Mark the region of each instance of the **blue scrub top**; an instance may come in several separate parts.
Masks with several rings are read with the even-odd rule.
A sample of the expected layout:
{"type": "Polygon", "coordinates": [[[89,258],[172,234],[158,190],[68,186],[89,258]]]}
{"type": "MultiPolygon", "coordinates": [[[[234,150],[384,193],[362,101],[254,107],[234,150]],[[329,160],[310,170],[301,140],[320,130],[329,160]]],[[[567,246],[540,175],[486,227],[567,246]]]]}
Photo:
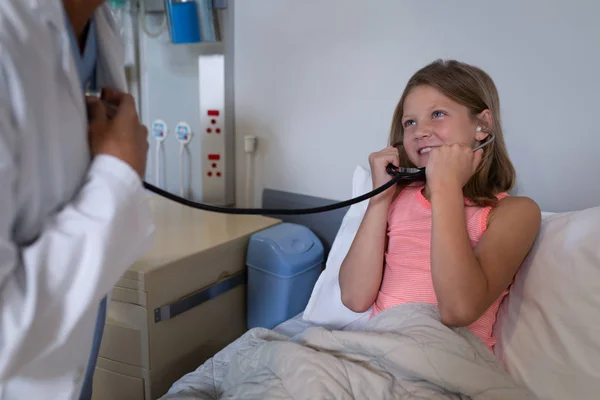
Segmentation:
{"type": "Polygon", "coordinates": [[[87,36],[83,51],[81,52],[77,38],[69,20],[67,20],[67,29],[69,33],[71,45],[83,90],[84,91],[88,88],[95,88],[95,77],[97,58],[97,45],[95,24],[93,19],[91,19],[89,24],[87,36]]]}

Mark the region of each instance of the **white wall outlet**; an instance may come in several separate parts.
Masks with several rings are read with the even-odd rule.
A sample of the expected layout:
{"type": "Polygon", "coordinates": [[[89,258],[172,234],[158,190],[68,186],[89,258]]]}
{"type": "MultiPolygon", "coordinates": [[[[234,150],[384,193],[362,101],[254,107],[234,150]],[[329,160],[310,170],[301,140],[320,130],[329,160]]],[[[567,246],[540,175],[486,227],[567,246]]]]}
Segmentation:
{"type": "Polygon", "coordinates": [[[184,122],[180,122],[176,125],[175,129],[175,133],[178,141],[183,144],[187,144],[191,141],[193,134],[192,130],[189,124],[188,124],[184,122]]]}
{"type": "Polygon", "coordinates": [[[167,138],[168,134],[168,127],[165,121],[161,120],[155,120],[152,124],[152,134],[155,139],[160,142],[164,141],[167,138]]]}

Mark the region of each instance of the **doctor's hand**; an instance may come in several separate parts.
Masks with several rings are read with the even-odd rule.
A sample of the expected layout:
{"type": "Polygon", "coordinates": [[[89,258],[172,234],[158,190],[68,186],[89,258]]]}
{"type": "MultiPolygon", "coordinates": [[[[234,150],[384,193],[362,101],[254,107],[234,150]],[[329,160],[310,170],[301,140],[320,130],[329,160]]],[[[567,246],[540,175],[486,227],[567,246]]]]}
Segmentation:
{"type": "Polygon", "coordinates": [[[90,117],[89,128],[89,140],[92,156],[103,154],[111,155],[130,165],[137,172],[142,180],[145,175],[148,147],[148,129],[141,123],[137,113],[133,97],[128,94],[108,90],[104,90],[103,94],[106,101],[116,106],[116,113],[112,119],[108,118],[108,109],[98,98],[88,98],[88,109],[90,117]]]}

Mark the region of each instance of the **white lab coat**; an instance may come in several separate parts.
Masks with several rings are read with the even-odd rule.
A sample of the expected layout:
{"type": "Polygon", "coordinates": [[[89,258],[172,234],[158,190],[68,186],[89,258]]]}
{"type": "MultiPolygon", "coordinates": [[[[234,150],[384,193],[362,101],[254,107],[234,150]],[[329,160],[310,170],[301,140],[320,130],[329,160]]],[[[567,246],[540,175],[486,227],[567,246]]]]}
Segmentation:
{"type": "MultiPolygon", "coordinates": [[[[117,158],[101,156],[91,161],[88,147],[86,107],[65,24],[65,18],[61,0],[1,0],[0,15],[0,400],[77,399],[90,354],[99,303],[132,263],[150,249],[154,229],[144,189],[135,171],[117,158]]],[[[98,78],[99,86],[108,86],[125,91],[124,56],[121,41],[107,6],[103,6],[94,14],[98,36],[99,63],[98,78]]]]}

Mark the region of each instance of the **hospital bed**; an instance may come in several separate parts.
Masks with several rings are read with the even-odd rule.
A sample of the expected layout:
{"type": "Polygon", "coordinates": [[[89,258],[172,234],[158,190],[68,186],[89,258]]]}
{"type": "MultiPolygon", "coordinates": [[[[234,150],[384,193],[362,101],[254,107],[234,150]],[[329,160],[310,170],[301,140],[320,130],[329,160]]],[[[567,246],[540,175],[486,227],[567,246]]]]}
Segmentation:
{"type": "MultiPolygon", "coordinates": [[[[542,228],[535,245],[515,278],[510,294],[502,304],[494,330],[498,342],[493,356],[465,330],[453,330],[439,325],[434,310],[425,305],[402,306],[386,311],[369,321],[369,313],[354,314],[340,303],[337,272],[359,226],[367,204],[357,204],[344,211],[341,221],[335,225],[335,236],[324,241],[332,241],[326,268],[319,278],[305,311],[269,330],[260,328],[247,332],[193,371],[183,376],[173,384],[162,400],[218,399],[225,389],[237,395],[228,398],[265,398],[264,393],[277,393],[282,398],[309,399],[332,398],[402,398],[403,392],[433,399],[456,398],[456,392],[475,399],[596,399],[600,390],[600,231],[600,207],[561,213],[543,213],[542,228]]],[[[353,198],[371,189],[370,173],[359,165],[353,176],[353,198]]],[[[296,222],[303,223],[316,231],[330,230],[333,222],[325,218],[324,225],[319,225],[320,217],[296,222]]]]}

